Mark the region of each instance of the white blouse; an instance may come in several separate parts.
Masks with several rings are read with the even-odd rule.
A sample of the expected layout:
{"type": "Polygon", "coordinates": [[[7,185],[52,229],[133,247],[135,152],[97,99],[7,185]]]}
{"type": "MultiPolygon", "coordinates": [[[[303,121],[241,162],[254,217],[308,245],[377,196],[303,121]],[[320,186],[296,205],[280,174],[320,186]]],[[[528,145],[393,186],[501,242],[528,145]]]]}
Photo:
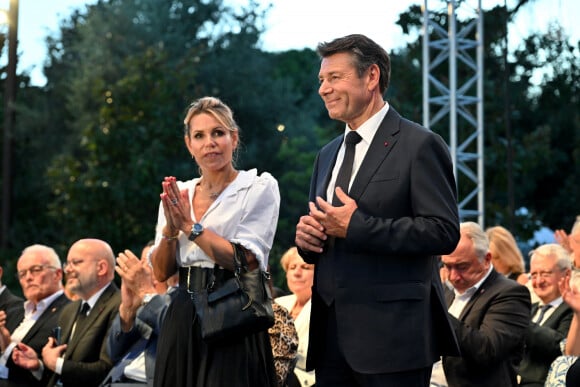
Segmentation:
{"type": "MultiPolygon", "coordinates": [[[[211,205],[201,219],[196,219],[192,207],[191,211],[192,221],[201,223],[205,228],[210,230],[234,243],[238,244],[253,252],[260,263],[262,269],[267,270],[268,256],[272,246],[279,216],[280,198],[278,183],[271,174],[265,172],[258,176],[256,169],[246,171],[240,171],[235,179],[228,185],[211,205]]],[[[181,267],[194,266],[210,268],[214,267],[214,262],[196,243],[189,241],[188,236],[180,231],[176,253],[177,265],[181,267]]],[[[163,207],[160,203],[156,230],[155,243],[149,254],[158,246],[162,238],[162,231],[166,223],[163,207]]],[[[185,182],[177,181],[180,190],[187,189],[189,193],[189,199],[191,204],[195,193],[195,186],[199,183],[200,177],[185,182]]]]}

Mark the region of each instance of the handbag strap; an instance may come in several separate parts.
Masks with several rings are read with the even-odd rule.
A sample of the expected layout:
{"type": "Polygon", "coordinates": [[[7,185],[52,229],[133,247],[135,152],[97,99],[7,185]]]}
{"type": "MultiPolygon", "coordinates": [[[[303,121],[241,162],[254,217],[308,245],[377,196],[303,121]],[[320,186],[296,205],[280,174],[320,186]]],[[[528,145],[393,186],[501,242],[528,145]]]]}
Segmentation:
{"type": "Polygon", "coordinates": [[[248,270],[248,265],[244,248],[239,245],[232,242],[231,244],[233,248],[233,253],[234,271],[237,277],[242,271],[247,272],[248,270]]]}

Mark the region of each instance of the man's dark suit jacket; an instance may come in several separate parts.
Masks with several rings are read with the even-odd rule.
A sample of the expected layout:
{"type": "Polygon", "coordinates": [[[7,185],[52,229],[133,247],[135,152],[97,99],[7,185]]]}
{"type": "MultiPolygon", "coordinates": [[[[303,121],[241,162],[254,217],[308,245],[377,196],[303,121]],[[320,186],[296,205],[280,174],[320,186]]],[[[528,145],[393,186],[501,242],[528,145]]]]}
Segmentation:
{"type": "Polygon", "coordinates": [[[6,287],[0,295],[0,310],[5,311],[6,315],[6,328],[11,332],[15,331],[14,330],[22,320],[24,313],[23,305],[25,300],[15,295],[6,287]]]}
{"type": "MultiPolygon", "coordinates": [[[[62,308],[71,301],[62,293],[47,308],[30,329],[21,341],[23,343],[33,348],[39,357],[41,357],[42,348],[46,345],[54,327],[58,326],[58,319],[62,308]]],[[[0,386],[20,386],[35,387],[33,386],[45,387],[51,374],[45,373],[40,381],[35,378],[30,371],[22,368],[14,364],[11,355],[6,365],[9,370],[9,375],[7,383],[0,386]]],[[[22,315],[21,322],[24,316],[22,315]]]]}
{"type": "MultiPolygon", "coordinates": [[[[350,221],[345,239],[336,238],[322,254],[300,251],[306,262],[316,264],[329,259],[326,272],[318,264],[315,268],[307,368],[311,370],[316,367],[323,355],[326,307],[319,295],[320,277],[335,276],[333,293],[339,344],[350,367],[360,373],[390,373],[428,367],[443,354],[457,354],[457,344],[448,320],[435,256],[453,251],[459,239],[459,225],[453,169],[447,146],[439,136],[419,125],[402,118],[391,106],[387,114],[379,126],[349,191],[358,206],[350,221]]],[[[310,200],[315,202],[316,196],[325,197],[330,178],[343,138],[342,134],[320,150],[315,162],[310,190],[310,200]]]]}
{"type": "MultiPolygon", "coordinates": [[[[560,341],[567,336],[573,315],[573,311],[566,303],[562,302],[544,322],[541,326],[534,323],[530,324],[525,339],[525,347],[523,359],[519,366],[519,374],[521,377],[520,385],[543,387],[551,364],[556,358],[562,354],[560,347],[560,341]]],[[[531,317],[536,314],[539,303],[533,303],[531,311],[531,317]]]]}
{"type": "MultiPolygon", "coordinates": [[[[530,294],[527,288],[493,270],[489,276],[470,299],[457,319],[451,316],[451,320],[459,342],[462,357],[443,357],[443,366],[449,387],[481,386],[494,387],[517,386],[517,366],[521,360],[523,351],[525,334],[530,322],[530,294]]],[[[454,297],[453,291],[447,290],[446,295],[448,306],[452,304],[454,297]]]]}
{"type": "Polygon", "coordinates": [[[54,374],[47,386],[54,386],[59,378],[64,387],[85,387],[98,386],[112,367],[112,363],[106,351],[107,334],[120,305],[120,291],[112,281],[99,298],[89,314],[81,330],[76,330],[72,339],[70,338],[72,329],[81,306],[81,299],[64,306],[59,319],[59,324],[62,328],[63,343],[67,343],[67,348],[64,354],[64,361],[61,375],[54,374]]]}
{"type": "MultiPolygon", "coordinates": [[[[107,340],[108,341],[107,348],[109,356],[116,366],[139,340],[146,339],[145,352],[145,369],[148,387],[153,385],[157,344],[159,334],[164,317],[171,300],[172,288],[168,293],[155,296],[145,305],[138,310],[134,326],[129,332],[123,332],[119,315],[116,316],[111,327],[107,340]]],[[[110,381],[108,376],[101,386],[107,386],[110,381]]]]}

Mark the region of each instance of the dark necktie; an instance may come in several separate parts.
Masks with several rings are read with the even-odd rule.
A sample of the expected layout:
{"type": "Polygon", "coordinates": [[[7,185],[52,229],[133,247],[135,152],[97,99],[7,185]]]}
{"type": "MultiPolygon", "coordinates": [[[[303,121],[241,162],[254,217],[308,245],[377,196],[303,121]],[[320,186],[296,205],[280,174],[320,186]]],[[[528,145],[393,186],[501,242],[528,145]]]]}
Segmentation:
{"type": "Polygon", "coordinates": [[[89,311],[90,311],[90,306],[87,302],[83,302],[78,314],[75,325],[74,332],[75,333],[79,332],[85,322],[86,319],[89,311]]]}
{"type": "MultiPolygon", "coordinates": [[[[336,179],[335,187],[341,187],[344,192],[348,193],[349,183],[351,178],[356,144],[360,142],[362,138],[356,131],[351,130],[346,136],[344,141],[345,143],[345,154],[336,179]]],[[[332,206],[341,206],[344,205],[340,202],[335,193],[333,193],[332,206]]]]}
{"type": "Polygon", "coordinates": [[[540,309],[540,313],[538,317],[535,322],[536,324],[540,325],[544,318],[546,311],[552,306],[549,304],[545,305],[543,305],[540,309]]]}
{"type": "MultiPolygon", "coordinates": [[[[319,295],[327,305],[331,305],[334,299],[335,288],[334,267],[332,256],[325,255],[318,261],[317,278],[317,286],[319,295]]],[[[352,130],[345,136],[345,154],[336,179],[335,187],[341,187],[345,193],[348,193],[348,188],[352,173],[356,144],[360,142],[362,138],[357,132],[352,130]]],[[[341,206],[343,205],[337,197],[333,192],[332,206],[341,206]]],[[[331,249],[335,242],[334,237],[330,237],[327,241],[326,250],[331,249]]]]}

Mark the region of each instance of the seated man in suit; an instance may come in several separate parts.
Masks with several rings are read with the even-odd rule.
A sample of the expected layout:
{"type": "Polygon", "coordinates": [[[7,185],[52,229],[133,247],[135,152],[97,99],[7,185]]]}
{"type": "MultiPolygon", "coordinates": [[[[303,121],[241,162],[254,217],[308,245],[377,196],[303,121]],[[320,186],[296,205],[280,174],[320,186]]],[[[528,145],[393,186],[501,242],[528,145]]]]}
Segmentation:
{"type": "Polygon", "coordinates": [[[168,306],[173,288],[178,282],[178,275],[175,275],[165,282],[160,282],[155,279],[147,258],[147,245],[141,255],[141,260],[128,250],[118,255],[116,271],[122,279],[121,292],[121,302],[118,315],[114,319],[108,336],[107,345],[108,354],[115,365],[109,373],[101,385],[113,387],[122,383],[139,384],[153,386],[154,372],[158,334],[168,306]]]}
{"type": "Polygon", "coordinates": [[[0,311],[4,311],[6,314],[6,326],[9,331],[12,331],[17,325],[20,322],[15,320],[18,316],[11,310],[13,309],[17,310],[20,315],[22,315],[23,308],[23,304],[24,300],[22,298],[15,295],[2,283],[2,278],[4,273],[2,265],[0,268],[0,311]]]}
{"type": "Polygon", "coordinates": [[[81,239],[73,244],[69,250],[65,267],[67,282],[80,299],[70,303],[64,307],[59,318],[59,324],[62,328],[62,344],[58,345],[52,337],[42,350],[42,359],[38,359],[35,352],[24,346],[15,353],[14,362],[23,367],[35,370],[42,368],[54,372],[46,386],[51,387],[58,383],[65,387],[80,386],[85,387],[98,386],[113,365],[106,351],[106,339],[110,325],[117,313],[120,302],[120,291],[113,281],[114,275],[115,258],[109,243],[96,239],[81,239]]]}
{"type": "Polygon", "coordinates": [[[526,288],[496,272],[492,267],[488,238],[480,226],[472,221],[460,224],[460,240],[455,250],[450,255],[443,255],[441,259],[449,273],[449,281],[453,286],[453,290],[446,289],[446,299],[451,322],[457,336],[462,357],[443,357],[443,367],[447,383],[450,387],[477,386],[502,387],[517,386],[516,367],[521,360],[525,334],[530,322],[530,294],[526,288]]]}
{"type": "Polygon", "coordinates": [[[569,276],[571,269],[571,259],[569,254],[562,246],[553,243],[542,245],[531,252],[530,267],[530,273],[533,290],[541,301],[532,305],[532,322],[526,335],[524,356],[519,366],[520,386],[535,387],[543,387],[551,364],[561,353],[560,342],[568,333],[573,315],[573,311],[563,300],[560,291],[559,283],[569,276]]]}
{"type": "Polygon", "coordinates": [[[10,330],[0,322],[0,348],[2,352],[0,359],[0,379],[8,379],[1,385],[21,385],[30,387],[47,385],[48,377],[42,378],[42,372],[36,374],[15,364],[12,359],[12,353],[19,343],[24,343],[39,354],[51,335],[57,324],[58,317],[62,309],[69,301],[64,294],[62,284],[62,272],[60,259],[54,249],[43,245],[33,245],[24,249],[17,263],[17,275],[26,301],[22,303],[20,308],[13,310],[19,320],[16,329],[10,330]]]}

